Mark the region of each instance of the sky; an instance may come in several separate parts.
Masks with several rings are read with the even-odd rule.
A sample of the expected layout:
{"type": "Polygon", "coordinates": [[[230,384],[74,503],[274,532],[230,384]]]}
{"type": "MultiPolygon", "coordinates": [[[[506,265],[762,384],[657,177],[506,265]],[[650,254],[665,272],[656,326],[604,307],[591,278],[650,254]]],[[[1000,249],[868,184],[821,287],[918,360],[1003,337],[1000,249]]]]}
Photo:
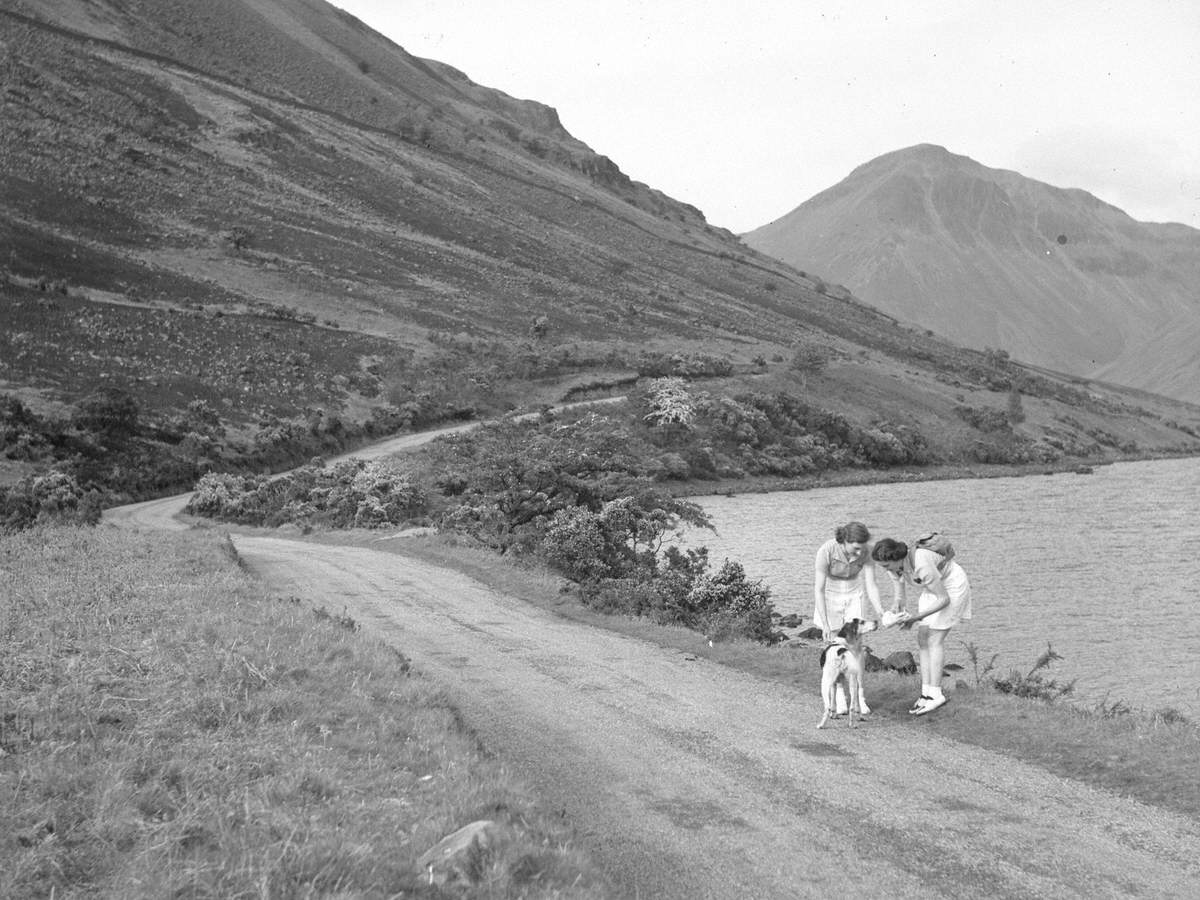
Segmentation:
{"type": "Polygon", "coordinates": [[[701,209],[711,224],[742,233],[775,220],[877,156],[920,143],[937,144],[991,168],[1008,169],[1059,187],[1084,189],[1142,221],[1200,225],[1200,8],[1199,0],[845,0],[360,0],[332,0],[413,55],[450,64],[479,84],[554,107],[568,132],[614,162],[630,177],[701,209]]]}

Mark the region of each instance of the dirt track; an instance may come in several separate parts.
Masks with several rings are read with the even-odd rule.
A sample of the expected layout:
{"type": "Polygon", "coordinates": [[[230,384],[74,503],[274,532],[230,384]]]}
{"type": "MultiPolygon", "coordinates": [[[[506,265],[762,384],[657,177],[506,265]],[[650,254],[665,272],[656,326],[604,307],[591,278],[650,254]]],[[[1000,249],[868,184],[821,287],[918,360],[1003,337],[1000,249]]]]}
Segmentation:
{"type": "MultiPolygon", "coordinates": [[[[630,898],[919,897],[1189,897],[1200,882],[1200,825],[1194,821],[1094,790],[988,752],[942,740],[922,729],[879,719],[851,732],[842,721],[818,732],[819,699],[687,655],[564,620],[453,572],[366,547],[331,546],[276,537],[233,535],[234,543],[250,570],[281,595],[292,595],[352,616],[368,632],[396,645],[429,677],[444,685],[480,739],[577,825],[588,849],[630,898]]],[[[172,516],[184,503],[178,498],[109,512],[107,519],[133,527],[183,527],[172,516]]]]}

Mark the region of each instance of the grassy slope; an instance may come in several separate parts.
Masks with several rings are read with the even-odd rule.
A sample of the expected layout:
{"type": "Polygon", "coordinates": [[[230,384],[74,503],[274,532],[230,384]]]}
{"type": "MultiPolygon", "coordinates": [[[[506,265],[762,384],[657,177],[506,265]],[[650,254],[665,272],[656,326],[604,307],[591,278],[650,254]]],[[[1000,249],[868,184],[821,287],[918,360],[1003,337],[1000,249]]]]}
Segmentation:
{"type": "Polygon", "coordinates": [[[561,822],[538,808],[535,796],[478,747],[436,688],[411,671],[402,653],[355,635],[353,623],[262,592],[238,567],[227,544],[215,533],[154,537],[103,528],[33,531],[6,539],[0,553],[0,897],[313,896],[438,896],[415,861],[442,837],[474,820],[493,819],[503,827],[493,853],[476,859],[479,896],[600,897],[605,891],[561,822]]]}

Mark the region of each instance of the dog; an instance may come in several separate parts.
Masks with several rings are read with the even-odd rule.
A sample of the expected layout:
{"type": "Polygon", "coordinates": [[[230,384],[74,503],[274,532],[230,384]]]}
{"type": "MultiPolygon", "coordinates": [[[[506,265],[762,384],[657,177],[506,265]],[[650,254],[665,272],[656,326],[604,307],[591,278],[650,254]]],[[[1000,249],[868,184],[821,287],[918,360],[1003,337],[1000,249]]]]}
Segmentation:
{"type": "Polygon", "coordinates": [[[820,664],[822,672],[821,691],[824,709],[817,728],[823,728],[829,720],[837,715],[835,711],[838,685],[842,685],[847,692],[848,722],[851,727],[856,727],[856,713],[860,717],[870,710],[860,706],[861,692],[865,671],[865,654],[861,636],[877,628],[876,622],[856,618],[846,622],[838,632],[836,638],[821,651],[820,664]]]}

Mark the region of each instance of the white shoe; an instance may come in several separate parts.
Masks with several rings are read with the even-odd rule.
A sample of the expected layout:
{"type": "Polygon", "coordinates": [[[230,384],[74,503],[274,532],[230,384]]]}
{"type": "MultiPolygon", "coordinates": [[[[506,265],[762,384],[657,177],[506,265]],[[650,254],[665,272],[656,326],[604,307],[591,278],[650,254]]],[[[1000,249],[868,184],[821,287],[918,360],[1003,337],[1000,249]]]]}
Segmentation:
{"type": "Polygon", "coordinates": [[[924,695],[922,695],[909,710],[909,714],[920,714],[926,704],[932,701],[932,698],[924,695]]]}
{"type": "Polygon", "coordinates": [[[918,709],[911,710],[912,714],[917,715],[925,715],[939,708],[948,702],[948,698],[943,695],[936,698],[928,698],[924,704],[918,709]]]}

